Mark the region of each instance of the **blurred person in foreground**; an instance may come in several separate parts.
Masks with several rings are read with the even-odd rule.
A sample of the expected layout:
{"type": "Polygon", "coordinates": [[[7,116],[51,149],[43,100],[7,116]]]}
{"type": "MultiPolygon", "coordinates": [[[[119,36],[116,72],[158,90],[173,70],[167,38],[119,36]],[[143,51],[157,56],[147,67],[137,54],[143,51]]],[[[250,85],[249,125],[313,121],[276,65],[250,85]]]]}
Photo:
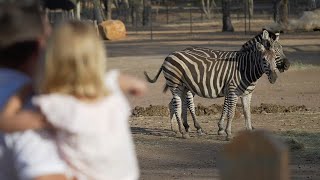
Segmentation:
{"type": "Polygon", "coordinates": [[[73,21],[60,25],[53,34],[47,50],[47,53],[39,86],[40,95],[33,98],[34,104],[38,106],[48,124],[52,126],[56,133],[56,141],[62,157],[67,162],[71,176],[80,179],[111,180],[137,180],[139,176],[139,169],[133,141],[130,130],[129,121],[130,112],[131,108],[125,94],[142,95],[145,90],[145,83],[132,77],[122,75],[118,70],[112,70],[106,73],[106,65],[107,61],[105,48],[101,39],[97,36],[96,31],[91,25],[76,21],[73,21]]]}
{"type": "Polygon", "coordinates": [[[35,67],[46,43],[46,37],[50,29],[47,25],[44,18],[41,13],[39,4],[36,0],[22,1],[0,1],[0,100],[0,180],[13,180],[17,179],[26,180],[34,179],[37,180],[62,180],[66,179],[66,165],[59,155],[52,135],[46,129],[36,130],[30,130],[21,132],[7,133],[11,129],[23,129],[27,126],[36,126],[40,127],[44,124],[35,124],[30,119],[39,117],[39,115],[33,111],[33,107],[31,104],[31,99],[33,92],[33,80],[35,73],[35,67]],[[28,113],[21,111],[23,109],[28,110],[28,113]]]}
{"type": "Polygon", "coordinates": [[[125,94],[139,96],[144,94],[146,90],[146,83],[133,77],[121,74],[116,70],[112,70],[106,73],[106,55],[105,48],[101,39],[97,36],[94,28],[87,24],[75,21],[63,24],[54,31],[51,41],[49,43],[45,60],[40,77],[39,88],[40,95],[33,98],[33,102],[40,110],[38,116],[29,119],[35,126],[25,126],[26,129],[31,128],[52,128],[56,134],[55,139],[60,155],[67,164],[67,170],[68,177],[78,179],[111,180],[136,180],[139,176],[139,170],[137,158],[128,120],[130,115],[130,106],[125,94]]]}

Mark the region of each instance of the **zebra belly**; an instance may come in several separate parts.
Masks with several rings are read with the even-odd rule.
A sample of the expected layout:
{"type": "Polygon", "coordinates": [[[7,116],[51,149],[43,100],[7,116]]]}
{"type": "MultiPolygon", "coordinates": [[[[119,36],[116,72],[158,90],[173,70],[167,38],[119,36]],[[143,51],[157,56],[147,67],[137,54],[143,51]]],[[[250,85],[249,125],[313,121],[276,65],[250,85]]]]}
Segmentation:
{"type": "Polygon", "coordinates": [[[244,89],[238,87],[236,93],[236,95],[241,97],[249,94],[253,92],[256,86],[256,82],[252,83],[249,85],[244,89]]]}
{"type": "Polygon", "coordinates": [[[227,83],[223,83],[220,85],[216,83],[210,83],[210,82],[206,84],[204,83],[198,83],[196,86],[188,84],[187,82],[184,86],[194,94],[198,95],[200,97],[207,98],[211,98],[213,99],[223,97],[227,94],[228,87],[227,83]]]}

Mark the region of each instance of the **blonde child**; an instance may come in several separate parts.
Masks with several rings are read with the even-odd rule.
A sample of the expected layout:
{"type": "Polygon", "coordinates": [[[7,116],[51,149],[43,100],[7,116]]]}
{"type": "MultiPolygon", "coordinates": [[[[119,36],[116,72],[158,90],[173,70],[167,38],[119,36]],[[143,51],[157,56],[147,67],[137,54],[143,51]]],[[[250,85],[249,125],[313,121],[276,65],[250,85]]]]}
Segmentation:
{"type": "MultiPolygon", "coordinates": [[[[93,180],[130,180],[138,179],[139,175],[139,169],[136,155],[128,121],[130,113],[130,106],[126,98],[124,93],[135,95],[142,95],[146,89],[145,83],[130,76],[122,75],[115,69],[105,74],[106,66],[106,54],[103,43],[96,35],[94,28],[81,22],[69,22],[60,26],[53,34],[52,39],[49,43],[46,58],[39,83],[39,89],[40,95],[33,98],[33,104],[37,106],[44,117],[26,112],[20,118],[27,117],[34,122],[34,126],[30,125],[25,125],[26,129],[31,128],[52,127],[55,131],[56,143],[60,154],[68,166],[68,177],[80,180],[84,180],[88,179],[93,180]]],[[[13,120],[19,119],[19,116],[14,116],[13,120]]],[[[24,129],[21,124],[17,130],[24,129]]],[[[6,130],[10,131],[10,127],[6,130]]]]}

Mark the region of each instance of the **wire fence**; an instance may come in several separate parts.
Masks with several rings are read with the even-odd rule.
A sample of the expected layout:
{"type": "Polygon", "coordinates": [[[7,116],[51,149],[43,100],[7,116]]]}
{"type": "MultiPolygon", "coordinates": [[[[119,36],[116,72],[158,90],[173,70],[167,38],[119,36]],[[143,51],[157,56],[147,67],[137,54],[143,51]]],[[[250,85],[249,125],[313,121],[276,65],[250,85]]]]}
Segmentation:
{"type": "MultiPolygon", "coordinates": [[[[179,28],[189,32],[189,34],[197,33],[197,31],[221,31],[222,27],[222,10],[219,6],[213,9],[213,15],[211,19],[208,19],[201,8],[202,7],[182,6],[153,6],[150,16],[151,16],[151,20],[149,24],[145,26],[138,22],[132,23],[128,17],[123,17],[115,16],[114,18],[120,19],[125,23],[128,30],[139,32],[140,31],[150,31],[152,39],[152,33],[155,31],[167,31],[179,28]]],[[[245,33],[255,31],[260,31],[264,27],[274,22],[275,16],[274,11],[276,4],[272,1],[267,2],[254,5],[254,11],[253,16],[250,16],[247,7],[242,0],[235,0],[230,8],[231,10],[231,16],[232,22],[235,27],[235,31],[245,33]]],[[[311,2],[312,1],[290,0],[288,6],[288,13],[289,19],[300,17],[304,11],[313,10],[320,7],[320,0],[311,2]]]]}
{"type": "MultiPolygon", "coordinates": [[[[141,32],[150,31],[151,39],[153,31],[167,31],[180,29],[185,31],[190,34],[197,33],[197,31],[221,31],[222,27],[222,12],[221,5],[219,5],[213,9],[211,18],[209,20],[200,6],[193,6],[192,4],[168,5],[169,4],[163,5],[159,3],[157,4],[153,4],[149,10],[148,19],[147,23],[143,23],[143,8],[135,9],[135,7],[131,7],[125,10],[113,9],[112,19],[118,19],[124,22],[128,31],[132,31],[141,32]]],[[[253,31],[261,30],[261,28],[273,22],[275,17],[274,10],[276,5],[275,0],[255,2],[253,16],[250,16],[246,5],[243,0],[233,0],[230,8],[232,23],[235,27],[235,31],[247,33],[253,31]]],[[[289,18],[299,18],[305,10],[312,10],[320,7],[320,0],[290,0],[288,4],[288,10],[289,18]]],[[[82,19],[94,19],[93,5],[91,6],[82,8],[82,19]]],[[[64,15],[63,17],[68,17],[68,15],[64,15]]]]}

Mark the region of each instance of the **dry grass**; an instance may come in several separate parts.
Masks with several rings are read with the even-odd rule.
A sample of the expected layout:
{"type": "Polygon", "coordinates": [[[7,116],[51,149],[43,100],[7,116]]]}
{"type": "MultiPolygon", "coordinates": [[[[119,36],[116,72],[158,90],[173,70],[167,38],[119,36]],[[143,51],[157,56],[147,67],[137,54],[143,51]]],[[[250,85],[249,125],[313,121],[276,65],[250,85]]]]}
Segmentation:
{"type": "Polygon", "coordinates": [[[297,60],[299,61],[293,61],[290,66],[290,69],[288,70],[292,71],[307,70],[320,70],[320,66],[318,65],[310,64],[306,64],[301,61],[297,60]]]}

